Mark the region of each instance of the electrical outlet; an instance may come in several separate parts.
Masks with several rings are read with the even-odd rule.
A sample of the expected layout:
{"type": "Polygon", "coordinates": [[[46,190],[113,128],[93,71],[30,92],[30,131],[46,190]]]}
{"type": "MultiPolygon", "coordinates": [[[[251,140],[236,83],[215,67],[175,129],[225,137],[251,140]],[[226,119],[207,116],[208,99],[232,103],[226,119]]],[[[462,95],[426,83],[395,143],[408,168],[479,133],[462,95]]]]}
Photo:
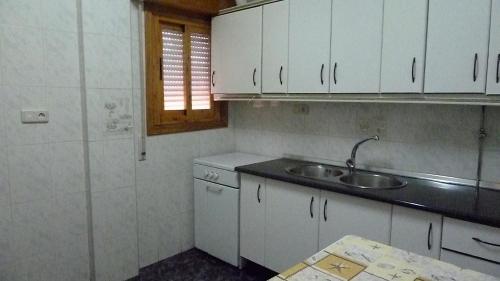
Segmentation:
{"type": "Polygon", "coordinates": [[[48,111],[40,110],[22,110],[21,113],[21,119],[22,123],[48,123],[49,121],[49,115],[48,111]]]}
{"type": "Polygon", "coordinates": [[[295,114],[299,114],[308,115],[309,113],[309,106],[306,104],[294,104],[293,111],[295,114]]]}

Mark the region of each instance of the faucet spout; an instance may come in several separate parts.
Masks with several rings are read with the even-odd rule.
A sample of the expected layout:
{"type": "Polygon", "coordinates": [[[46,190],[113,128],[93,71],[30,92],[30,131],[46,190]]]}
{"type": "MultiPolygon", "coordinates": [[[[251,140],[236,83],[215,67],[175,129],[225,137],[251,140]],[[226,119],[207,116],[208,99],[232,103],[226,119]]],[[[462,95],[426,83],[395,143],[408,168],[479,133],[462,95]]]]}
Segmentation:
{"type": "Polygon", "coordinates": [[[350,174],[355,173],[356,169],[356,157],[357,151],[360,145],[364,143],[372,140],[379,141],[380,139],[378,135],[376,135],[369,138],[362,140],[355,144],[352,150],[351,154],[351,158],[350,158],[346,161],[346,165],[349,170],[349,172],[350,174]]]}

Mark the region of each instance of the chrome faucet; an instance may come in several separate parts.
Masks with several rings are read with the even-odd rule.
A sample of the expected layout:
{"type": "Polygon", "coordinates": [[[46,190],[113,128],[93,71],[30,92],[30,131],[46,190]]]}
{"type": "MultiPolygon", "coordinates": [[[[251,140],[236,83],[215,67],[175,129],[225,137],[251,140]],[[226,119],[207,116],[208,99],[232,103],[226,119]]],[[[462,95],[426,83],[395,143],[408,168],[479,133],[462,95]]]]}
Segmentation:
{"type": "Polygon", "coordinates": [[[375,136],[362,140],[355,144],[352,150],[351,154],[351,158],[349,158],[346,162],[346,164],[350,174],[352,174],[356,172],[356,154],[358,149],[360,145],[368,141],[372,140],[379,141],[380,139],[378,135],[375,135],[375,136]]]}

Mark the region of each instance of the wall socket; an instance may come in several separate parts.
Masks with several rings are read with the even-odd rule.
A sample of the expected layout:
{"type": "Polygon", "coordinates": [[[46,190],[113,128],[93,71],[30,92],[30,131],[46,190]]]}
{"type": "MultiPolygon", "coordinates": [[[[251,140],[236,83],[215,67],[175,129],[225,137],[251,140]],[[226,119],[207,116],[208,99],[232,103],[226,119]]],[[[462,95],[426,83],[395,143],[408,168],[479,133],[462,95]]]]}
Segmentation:
{"type": "Polygon", "coordinates": [[[299,103],[300,104],[294,104],[293,109],[293,113],[295,114],[299,114],[308,115],[309,113],[309,106],[307,104],[303,104],[299,103]]]}
{"type": "Polygon", "coordinates": [[[40,110],[22,110],[21,113],[21,119],[22,123],[48,123],[49,121],[49,113],[48,111],[40,110]]]}

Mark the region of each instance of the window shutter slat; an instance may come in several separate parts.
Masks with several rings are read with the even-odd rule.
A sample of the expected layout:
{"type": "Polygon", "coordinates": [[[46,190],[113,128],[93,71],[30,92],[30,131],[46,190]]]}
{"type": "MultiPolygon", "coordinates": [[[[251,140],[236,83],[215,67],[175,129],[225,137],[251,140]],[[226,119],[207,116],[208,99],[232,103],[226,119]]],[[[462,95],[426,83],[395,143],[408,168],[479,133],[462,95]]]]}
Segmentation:
{"type": "Polygon", "coordinates": [[[168,26],[164,26],[162,30],[162,47],[163,75],[164,110],[186,110],[184,77],[185,73],[184,64],[184,42],[183,38],[184,34],[181,30],[177,30],[169,29],[168,26]]]}
{"type": "Polygon", "coordinates": [[[211,104],[210,95],[210,39],[208,34],[196,33],[192,33],[190,37],[191,47],[190,53],[191,59],[191,90],[192,110],[203,110],[210,109],[211,104]]]}

